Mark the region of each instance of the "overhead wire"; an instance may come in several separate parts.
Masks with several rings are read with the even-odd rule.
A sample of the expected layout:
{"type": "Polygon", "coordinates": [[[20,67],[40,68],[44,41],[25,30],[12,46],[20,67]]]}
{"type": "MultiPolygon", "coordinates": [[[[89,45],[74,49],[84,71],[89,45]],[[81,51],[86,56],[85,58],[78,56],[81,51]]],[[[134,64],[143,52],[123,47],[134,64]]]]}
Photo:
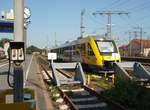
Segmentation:
{"type": "MultiPolygon", "coordinates": [[[[149,5],[150,1],[146,2],[145,2],[141,4],[137,5],[133,8],[128,9],[126,9],[131,11],[129,12],[133,11],[135,12],[144,11],[146,9],[150,8],[150,3],[149,5]],[[141,7],[139,9],[139,6],[143,6],[141,7]]],[[[131,22],[127,24],[131,25],[132,23],[134,25],[138,25],[137,21],[136,23],[137,19],[137,17],[135,21],[133,18],[135,17],[131,16],[128,16],[129,20],[125,20],[131,22]]],[[[116,3],[116,5],[111,6],[111,8],[119,6],[117,7],[119,7],[124,5],[128,3],[130,3],[130,2],[125,0],[125,1],[120,2],[116,3]]],[[[147,16],[146,14],[146,16],[141,18],[142,22],[143,20],[144,19],[149,19],[147,17],[150,15],[147,16]]],[[[136,3],[135,0],[134,2],[136,3]]],[[[132,0],[130,0],[130,1],[131,1],[132,0]]]]}
{"type": "MultiPolygon", "coordinates": [[[[143,3],[142,5],[145,5],[143,7],[140,8],[136,8],[136,6],[141,6],[141,5],[136,5],[134,8],[131,8],[126,10],[134,9],[136,11],[137,10],[138,12],[140,11],[142,11],[150,7],[150,4],[147,3],[150,3],[150,2],[143,3]],[[135,7],[136,9],[134,9],[135,7]],[[140,10],[138,11],[138,10],[140,10]],[[148,5],[147,4],[148,4],[148,5]]],[[[131,23],[134,23],[134,25],[137,25],[138,23],[136,21],[137,21],[137,19],[136,20],[133,19],[133,17],[130,16],[129,14],[128,17],[130,20],[129,20],[131,23],[128,23],[129,25],[131,25],[131,23]],[[130,21],[131,20],[131,21],[130,21]]],[[[120,3],[118,5],[120,5],[123,4],[124,5],[123,3],[125,3],[125,1],[124,1],[120,3]]],[[[126,2],[126,3],[130,3],[130,2],[126,2]]],[[[142,17],[143,19],[144,17],[142,17]]],[[[125,19],[126,21],[128,21],[125,19]]],[[[117,6],[117,5],[116,5],[117,6]]],[[[132,11],[133,11],[133,10],[132,11]]],[[[130,13],[130,12],[129,12],[130,13]]],[[[123,18],[124,19],[124,18],[123,18]]]]}
{"type": "Polygon", "coordinates": [[[129,22],[128,18],[126,19],[122,16],[119,17],[124,20],[121,21],[126,21],[123,23],[127,23],[128,26],[132,27],[131,23],[129,22]]]}
{"type": "Polygon", "coordinates": [[[134,7],[126,9],[132,11],[140,10],[139,9],[140,6],[144,6],[145,8],[145,5],[150,4],[150,1],[148,1],[148,2],[140,4],[134,7]]]}
{"type": "Polygon", "coordinates": [[[102,8],[101,10],[103,10],[108,9],[106,8],[112,6],[121,1],[122,0],[114,0],[116,1],[112,2],[108,5],[102,8]]]}
{"type": "MultiPolygon", "coordinates": [[[[142,11],[148,8],[150,8],[150,4],[147,5],[143,7],[139,8],[138,9],[134,10],[134,12],[139,12],[139,11],[142,11]]],[[[133,10],[132,11],[133,11],[133,10]]]]}
{"type": "MultiPolygon", "coordinates": [[[[129,21],[125,19],[121,16],[122,18],[128,22],[130,23],[128,23],[131,27],[131,24],[138,25],[137,21],[136,23],[137,19],[135,20],[132,18],[133,17],[128,15],[128,17],[130,20],[129,21]]],[[[147,5],[141,8],[137,8],[139,9],[137,10],[144,11],[141,9],[145,9],[150,7],[150,6],[146,4],[149,3],[150,3],[150,2],[145,2],[147,3],[143,3],[143,4],[147,5]]],[[[123,3],[123,2],[122,1],[122,3],[123,3]]],[[[138,6],[139,6],[139,5],[138,4],[138,6]]],[[[140,6],[141,6],[141,5],[140,4],[140,6]]],[[[130,9],[131,9],[131,8],[130,7],[130,9]]],[[[140,11],[138,11],[138,12],[139,12],[140,11]]],[[[129,13],[130,13],[130,12],[129,11],[129,13]]],[[[142,18],[143,18],[143,17],[142,16],[142,18]]]]}
{"type": "Polygon", "coordinates": [[[96,22],[94,23],[105,24],[101,22],[96,20],[96,18],[95,20],[96,16],[95,17],[94,19],[93,16],[89,13],[87,12],[88,15],[91,21],[96,22]]]}
{"type": "Polygon", "coordinates": [[[138,21],[141,23],[143,23],[147,21],[147,19],[148,21],[150,17],[150,13],[149,15],[147,15],[143,17],[141,17],[138,21]]]}
{"type": "MultiPolygon", "coordinates": [[[[146,9],[150,8],[150,3],[149,5],[150,2],[148,1],[149,2],[145,2],[141,4],[136,5],[133,7],[125,9],[131,11],[129,12],[134,12],[135,13],[140,11],[144,11],[146,9]]],[[[125,1],[117,0],[116,0],[114,1],[110,4],[106,6],[103,8],[101,9],[106,9],[107,7],[111,8],[124,6],[132,2],[129,2],[132,0],[128,1],[124,0],[125,1]]],[[[128,25],[129,26],[133,27],[135,25],[139,25],[139,23],[137,22],[137,18],[136,21],[133,16],[129,15],[127,20],[126,18],[125,20],[125,18],[121,16],[123,20],[124,18],[125,22],[126,20],[128,25]]],[[[149,19],[146,17],[150,16],[148,15],[145,16],[140,18],[142,21],[143,23],[143,19],[149,19]]],[[[98,22],[94,19],[93,18],[93,17],[89,17],[93,20],[91,21],[98,22]]]]}
{"type": "MultiPolygon", "coordinates": [[[[135,6],[131,8],[126,9],[130,11],[130,12],[134,12],[135,13],[141,11],[139,12],[145,11],[145,10],[150,8],[150,3],[149,5],[150,2],[149,1],[144,3],[143,3],[135,6]]],[[[129,26],[133,27],[135,25],[139,25],[139,22],[137,22],[137,17],[135,21],[133,16],[128,16],[129,19],[125,19],[125,18],[121,16],[123,19],[127,21],[129,26]]],[[[114,2],[116,4],[112,5],[111,6],[110,8],[118,7],[126,5],[131,2],[127,2],[126,0],[121,2],[116,3],[114,2]]],[[[141,22],[145,22],[145,19],[147,22],[147,20],[150,15],[146,15],[146,16],[139,18],[143,21],[141,22]]],[[[118,1],[120,0],[115,0],[118,1]]]]}
{"type": "MultiPolygon", "coordinates": [[[[98,23],[100,25],[101,23],[102,25],[106,25],[104,23],[97,20],[92,16],[92,14],[90,14],[89,12],[86,12],[87,13],[88,18],[94,23],[96,23],[97,24],[98,23]]],[[[92,28],[92,29],[103,29],[99,27],[97,28],[97,27],[95,28],[94,26],[93,28],[92,27],[88,27],[88,28],[92,28]]],[[[103,28],[104,29],[104,28],[103,28]]]]}
{"type": "MultiPolygon", "coordinates": [[[[150,8],[150,4],[148,4],[144,6],[133,11],[134,13],[138,12],[138,13],[142,11],[146,11],[144,10],[150,8]]],[[[149,14],[145,16],[142,16],[141,18],[141,15],[139,19],[137,15],[136,20],[136,21],[140,22],[141,20],[144,21],[144,20],[149,18],[150,14],[149,14]]],[[[149,3],[150,3],[150,2],[149,1],[149,3]]],[[[135,20],[134,19],[134,21],[135,21],[135,20]]]]}
{"type": "Polygon", "coordinates": [[[118,7],[127,3],[128,3],[127,0],[124,0],[124,1],[117,3],[114,5],[109,8],[111,9],[117,7],[118,7]]]}

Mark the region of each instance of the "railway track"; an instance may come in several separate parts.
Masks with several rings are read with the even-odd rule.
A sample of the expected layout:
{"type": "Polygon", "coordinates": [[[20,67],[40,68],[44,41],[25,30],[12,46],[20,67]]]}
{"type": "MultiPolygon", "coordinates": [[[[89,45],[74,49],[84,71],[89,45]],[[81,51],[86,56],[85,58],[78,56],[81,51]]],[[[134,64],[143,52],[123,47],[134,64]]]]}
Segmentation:
{"type": "Polygon", "coordinates": [[[0,59],[0,63],[5,63],[9,61],[6,59],[0,59]]]}
{"type": "Polygon", "coordinates": [[[122,57],[122,59],[121,57],[122,61],[129,61],[136,62],[140,62],[149,73],[150,71],[150,58],[148,57],[122,57]]]}
{"type": "Polygon", "coordinates": [[[1,60],[0,61],[0,67],[1,67],[8,64],[8,60],[7,59],[3,59],[1,60]]]}
{"type": "Polygon", "coordinates": [[[83,86],[75,89],[72,88],[74,87],[64,87],[66,88],[60,87],[59,90],[62,96],[66,102],[70,106],[71,110],[126,110],[126,109],[118,104],[113,102],[114,101],[111,101],[105,97],[88,87],[87,86],[83,86]]]}
{"type": "MultiPolygon", "coordinates": [[[[58,89],[65,102],[70,108],[72,110],[126,110],[125,108],[118,104],[110,100],[103,96],[99,93],[86,86],[82,86],[77,84],[76,85],[70,84],[72,85],[64,85],[60,87],[58,87],[58,89]]],[[[65,77],[72,77],[72,75],[67,74],[66,71],[62,70],[56,70],[58,71],[65,77]]],[[[52,79],[51,75],[49,75],[49,71],[48,73],[46,66],[43,64],[41,64],[42,69],[43,69],[50,79],[52,79]]],[[[44,59],[40,58],[40,61],[44,59]]],[[[42,62],[44,62],[43,60],[42,62]]]]}
{"type": "Polygon", "coordinates": [[[150,66],[150,58],[148,57],[121,57],[121,60],[124,61],[133,61],[142,63],[144,66],[150,66]]]}

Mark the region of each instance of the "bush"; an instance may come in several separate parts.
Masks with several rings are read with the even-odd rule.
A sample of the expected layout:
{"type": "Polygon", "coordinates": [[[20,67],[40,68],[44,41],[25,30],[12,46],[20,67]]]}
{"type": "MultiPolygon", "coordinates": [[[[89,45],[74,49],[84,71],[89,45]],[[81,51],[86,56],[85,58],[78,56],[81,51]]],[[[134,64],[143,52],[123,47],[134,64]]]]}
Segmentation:
{"type": "Polygon", "coordinates": [[[121,79],[117,81],[116,80],[115,86],[110,90],[106,92],[105,93],[106,96],[115,101],[119,103],[127,108],[134,110],[149,110],[150,108],[150,91],[147,89],[143,87],[136,84],[136,82],[129,80],[121,79]]]}

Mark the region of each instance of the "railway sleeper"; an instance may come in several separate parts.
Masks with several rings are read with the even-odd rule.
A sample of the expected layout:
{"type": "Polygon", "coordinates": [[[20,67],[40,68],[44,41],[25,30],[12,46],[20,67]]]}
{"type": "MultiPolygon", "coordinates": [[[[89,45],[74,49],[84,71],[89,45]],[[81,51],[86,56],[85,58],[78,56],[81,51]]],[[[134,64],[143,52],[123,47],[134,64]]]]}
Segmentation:
{"type": "Polygon", "coordinates": [[[96,96],[99,94],[97,93],[94,94],[95,91],[90,92],[91,89],[87,87],[83,87],[85,86],[81,87],[79,85],[79,88],[73,89],[70,85],[68,88],[66,87],[61,86],[60,90],[62,93],[63,94],[68,98],[70,99],[68,100],[72,102],[70,103],[74,105],[71,106],[76,108],[72,110],[124,110],[126,109],[122,109],[115,107],[116,105],[113,106],[113,105],[104,99],[102,98],[104,97],[98,96],[100,97],[96,96]]]}

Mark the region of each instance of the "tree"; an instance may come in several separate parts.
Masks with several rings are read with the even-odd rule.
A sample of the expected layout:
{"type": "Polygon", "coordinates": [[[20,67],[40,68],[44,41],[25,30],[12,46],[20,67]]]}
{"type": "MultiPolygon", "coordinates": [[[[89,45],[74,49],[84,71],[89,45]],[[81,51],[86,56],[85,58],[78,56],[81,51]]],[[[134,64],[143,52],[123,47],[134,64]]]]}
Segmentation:
{"type": "Polygon", "coordinates": [[[32,54],[34,52],[41,52],[42,50],[35,46],[32,45],[30,46],[26,49],[26,53],[28,54],[32,54]]]}
{"type": "Polygon", "coordinates": [[[4,38],[0,40],[0,47],[1,47],[5,48],[3,47],[4,45],[4,43],[8,42],[12,41],[11,40],[7,38],[4,38]]]}

